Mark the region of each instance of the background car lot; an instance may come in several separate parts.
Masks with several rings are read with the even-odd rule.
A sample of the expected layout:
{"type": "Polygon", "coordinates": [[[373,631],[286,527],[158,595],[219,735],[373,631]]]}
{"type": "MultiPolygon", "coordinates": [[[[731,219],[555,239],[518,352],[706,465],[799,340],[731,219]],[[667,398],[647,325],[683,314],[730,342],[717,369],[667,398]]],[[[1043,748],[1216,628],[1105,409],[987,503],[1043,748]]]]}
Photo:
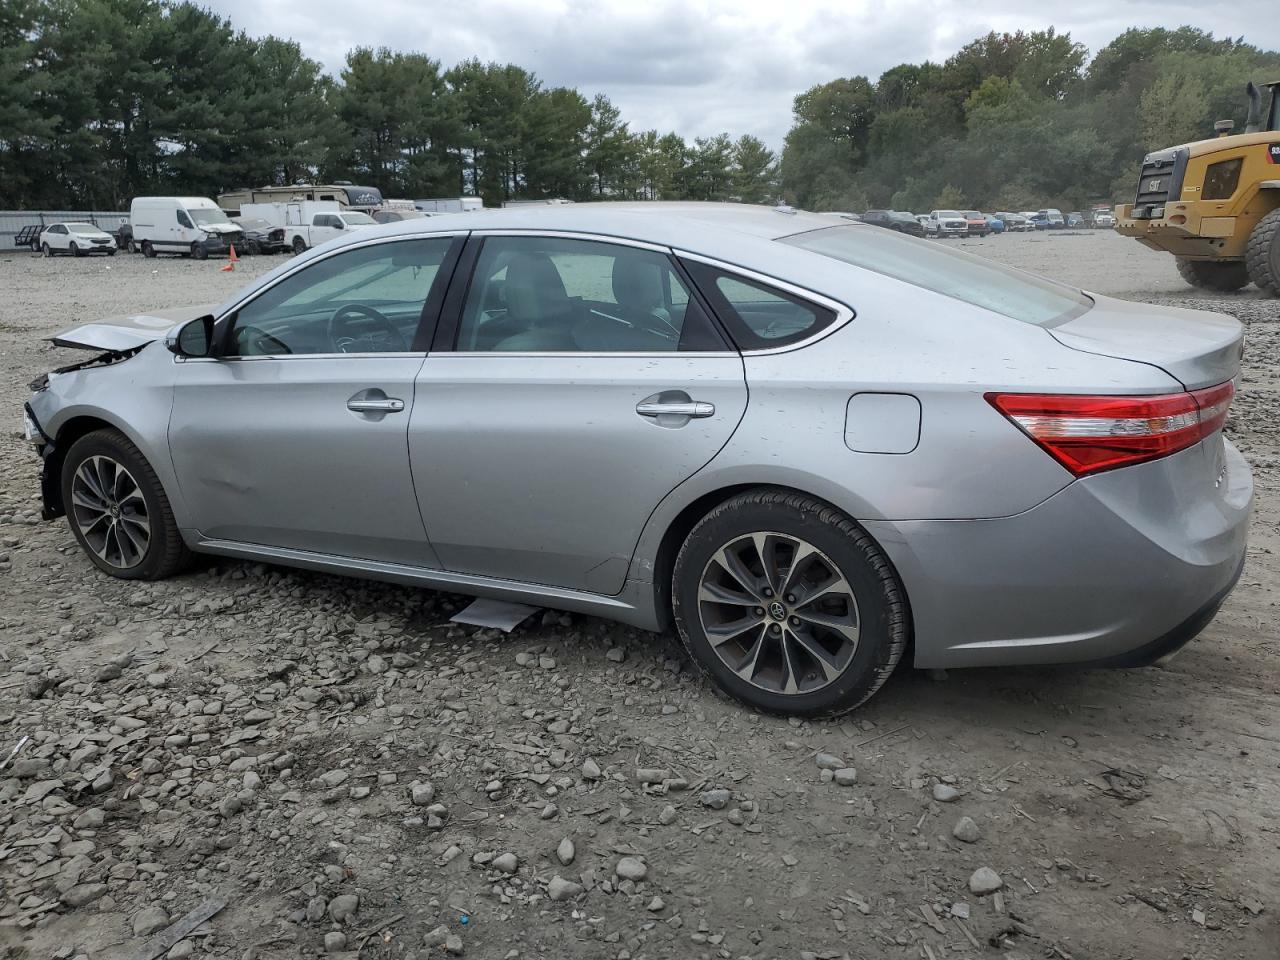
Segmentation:
{"type": "MultiPolygon", "coordinates": [[[[589,957],[631,955],[795,956],[802,949],[873,956],[973,955],[1015,915],[1039,936],[1008,935],[1023,955],[1274,957],[1280,901],[1273,798],[1280,790],[1276,607],[1280,469],[1280,302],[1244,296],[1191,296],[1166,257],[1105,231],[1072,235],[1052,231],[952,243],[1113,295],[1231,312],[1248,325],[1244,381],[1229,430],[1254,467],[1259,499],[1245,576],[1214,624],[1169,667],[1138,672],[956,671],[945,682],[903,672],[866,708],[837,723],[799,723],[754,715],[713,695],[674,642],[599,621],[548,613],[509,636],[443,625],[463,598],[220,561],[185,579],[142,585],[103,580],[79,553],[65,524],[38,524],[33,461],[12,420],[0,443],[0,759],[26,734],[19,780],[0,808],[0,874],[9,880],[0,922],[34,913],[61,893],[105,883],[102,900],[67,915],[44,912],[37,945],[99,944],[93,958],[124,956],[137,914],[169,891],[197,889],[232,901],[217,924],[222,949],[290,934],[289,955],[319,948],[328,923],[304,920],[310,899],[360,896],[355,930],[390,929],[390,945],[370,944],[361,956],[402,956],[441,923],[465,940],[468,955],[589,957]],[[85,866],[62,844],[39,869],[13,839],[46,835],[56,818],[73,840],[93,843],[85,866]],[[594,884],[579,918],[534,899],[554,877],[594,884]],[[1001,874],[1005,914],[969,893],[969,875],[984,865],[1001,874]],[[822,782],[815,754],[835,755],[859,771],[852,787],[822,782]],[[58,819],[28,792],[57,777],[74,812],[58,819]],[[412,781],[429,781],[446,814],[439,831],[409,793],[412,781]],[[621,857],[643,859],[644,881],[607,893],[621,857]],[[980,836],[970,843],[952,835],[962,817],[971,817],[980,836]],[[104,812],[101,827],[69,827],[90,808],[104,812]],[[489,856],[516,854],[516,878],[489,856]],[[934,801],[934,787],[955,787],[958,800],[934,801]],[[556,855],[563,838],[573,838],[572,864],[556,855]],[[949,917],[953,902],[970,906],[968,921],[949,917]]],[[[0,325],[7,372],[0,401],[16,412],[32,377],[89,355],[51,348],[39,339],[75,323],[130,309],[221,299],[280,261],[249,259],[232,275],[209,263],[118,258],[92,262],[0,255],[0,282],[13,299],[0,325]]]]}

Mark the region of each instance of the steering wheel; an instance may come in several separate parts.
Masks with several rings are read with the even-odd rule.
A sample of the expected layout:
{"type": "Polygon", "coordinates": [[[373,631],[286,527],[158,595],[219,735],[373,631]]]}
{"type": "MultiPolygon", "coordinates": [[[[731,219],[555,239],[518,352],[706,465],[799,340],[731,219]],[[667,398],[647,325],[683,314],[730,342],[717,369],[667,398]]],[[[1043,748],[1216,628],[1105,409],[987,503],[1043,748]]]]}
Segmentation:
{"type": "Polygon", "coordinates": [[[348,352],[347,347],[366,333],[362,332],[354,334],[348,329],[356,319],[371,320],[386,333],[389,342],[386,348],[388,352],[403,352],[408,350],[408,345],[400,331],[389,319],[374,308],[360,304],[347,304],[336,310],[329,320],[327,330],[328,341],[340,352],[348,352]]]}

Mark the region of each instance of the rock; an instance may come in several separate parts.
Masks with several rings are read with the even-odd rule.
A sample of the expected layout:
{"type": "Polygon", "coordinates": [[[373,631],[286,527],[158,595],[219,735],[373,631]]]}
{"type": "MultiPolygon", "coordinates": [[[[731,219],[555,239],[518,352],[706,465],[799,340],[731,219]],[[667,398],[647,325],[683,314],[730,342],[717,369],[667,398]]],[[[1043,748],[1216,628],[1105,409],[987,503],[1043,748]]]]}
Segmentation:
{"type": "Polygon", "coordinates": [[[720,788],[704,791],[699,798],[700,803],[704,806],[716,810],[722,810],[727,806],[731,798],[731,794],[728,789],[720,788]]]}
{"type": "Polygon", "coordinates": [[[432,948],[443,945],[449,935],[448,928],[443,925],[439,925],[424,935],[423,943],[425,947],[432,948]]]}
{"type": "Polygon", "coordinates": [[[330,931],[325,934],[324,941],[325,949],[327,953],[336,953],[346,950],[347,938],[345,933],[338,931],[330,931]]]}
{"type": "Polygon", "coordinates": [[[574,899],[584,892],[583,886],[579,884],[562,878],[555,875],[548,884],[547,891],[550,899],[559,902],[574,899]]]}
{"type": "Polygon", "coordinates": [[[166,954],[166,960],[186,960],[191,957],[194,951],[194,947],[191,940],[184,939],[175,944],[166,954]]]}
{"type": "Polygon", "coordinates": [[[559,812],[558,806],[554,803],[548,802],[543,808],[540,813],[540,819],[545,820],[555,819],[559,812]]]}
{"type": "Polygon", "coordinates": [[[335,769],[322,774],[319,778],[322,783],[327,787],[332,788],[340,785],[347,780],[349,776],[349,772],[344,769],[335,769]]]}
{"type": "Polygon", "coordinates": [[[999,875],[992,869],[984,866],[977,869],[971,876],[969,882],[970,891],[974,894],[980,896],[996,892],[1004,886],[1003,881],[999,875]]]}
{"type": "Polygon", "coordinates": [[[820,769],[828,769],[833,770],[845,768],[846,764],[844,760],[831,754],[823,753],[818,753],[815,758],[815,762],[820,769]]]}
{"type": "Polygon", "coordinates": [[[627,654],[625,648],[619,647],[611,647],[606,653],[606,659],[615,663],[621,663],[625,661],[627,654]]]}
{"type": "Polygon", "coordinates": [[[461,955],[465,952],[463,942],[460,936],[456,934],[449,934],[446,938],[444,945],[445,952],[451,955],[461,955]]]}
{"type": "Polygon", "coordinates": [[[841,786],[850,786],[855,784],[857,780],[857,769],[850,767],[843,767],[833,771],[833,776],[835,783],[841,786]]]}
{"type": "Polygon", "coordinates": [[[638,768],[636,771],[636,778],[639,783],[648,785],[659,784],[666,780],[670,779],[671,774],[669,770],[658,768],[638,768]]]}
{"type": "Polygon", "coordinates": [[[677,810],[673,805],[667,804],[660,812],[658,818],[660,824],[664,825],[668,825],[674,822],[678,814],[677,810]]]}
{"type": "Polygon", "coordinates": [[[122,668],[113,662],[100,667],[95,676],[98,682],[108,682],[120,678],[123,672],[122,668]]]}
{"type": "Polygon", "coordinates": [[[655,913],[660,912],[665,908],[666,904],[659,896],[654,896],[647,907],[648,910],[655,913]]]}
{"type": "Polygon", "coordinates": [[[258,725],[269,721],[274,718],[274,714],[264,709],[256,708],[249,711],[243,716],[243,723],[250,725],[258,725]]]}
{"type": "Polygon", "coordinates": [[[563,865],[569,865],[574,861],[576,854],[576,849],[573,840],[569,837],[565,837],[558,846],[556,852],[557,857],[563,865]]]}
{"type": "Polygon", "coordinates": [[[73,827],[78,830],[89,829],[96,829],[102,826],[105,821],[105,814],[103,810],[95,807],[96,808],[90,808],[81,813],[73,822],[73,827]]]}
{"type": "Polygon", "coordinates": [[[491,863],[494,868],[506,874],[515,874],[518,868],[518,857],[513,853],[508,852],[495,857],[491,863]]]}
{"type": "Polygon", "coordinates": [[[960,792],[954,787],[948,784],[938,783],[933,786],[932,791],[933,800],[947,804],[960,798],[960,792]]]}
{"type": "Polygon", "coordinates": [[[359,899],[357,895],[351,894],[344,894],[333,898],[328,905],[328,913],[333,922],[343,923],[357,912],[359,905],[359,899]]]}
{"type": "Polygon", "coordinates": [[[981,836],[980,829],[974,820],[968,816],[963,816],[958,820],[953,829],[952,833],[953,837],[967,843],[973,843],[979,840],[981,836]]]}
{"type": "Polygon", "coordinates": [[[646,878],[648,868],[644,862],[637,858],[628,856],[620,859],[615,867],[615,872],[618,877],[638,882],[646,878]]]}
{"type": "Polygon", "coordinates": [[[384,658],[378,655],[374,654],[366,660],[365,664],[369,672],[375,674],[383,674],[388,668],[388,663],[384,658]]]}
{"type": "Polygon", "coordinates": [[[140,910],[132,919],[132,929],[134,937],[146,937],[163,929],[169,925],[170,921],[168,914],[163,908],[157,905],[153,905],[140,910]]]}
{"type": "Polygon", "coordinates": [[[583,763],[581,767],[581,772],[583,777],[588,780],[597,780],[601,777],[602,773],[601,769],[595,760],[591,758],[587,758],[583,763]]]}
{"type": "Polygon", "coordinates": [[[414,781],[410,786],[411,801],[414,806],[428,806],[433,802],[435,793],[433,784],[429,782],[424,782],[414,781]]]}
{"type": "Polygon", "coordinates": [[[100,899],[106,894],[107,888],[104,883],[85,883],[74,886],[62,895],[62,902],[71,907],[78,907],[86,905],[100,899]]]}

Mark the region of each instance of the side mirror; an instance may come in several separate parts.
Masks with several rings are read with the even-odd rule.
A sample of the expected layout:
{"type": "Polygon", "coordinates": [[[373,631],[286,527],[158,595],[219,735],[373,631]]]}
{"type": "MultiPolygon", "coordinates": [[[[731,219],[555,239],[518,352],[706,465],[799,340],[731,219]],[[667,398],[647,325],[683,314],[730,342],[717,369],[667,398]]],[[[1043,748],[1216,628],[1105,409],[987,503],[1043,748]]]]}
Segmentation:
{"type": "Polygon", "coordinates": [[[178,334],[166,343],[169,350],[180,357],[211,357],[214,338],[214,316],[206,315],[189,322],[179,329],[178,334]]]}

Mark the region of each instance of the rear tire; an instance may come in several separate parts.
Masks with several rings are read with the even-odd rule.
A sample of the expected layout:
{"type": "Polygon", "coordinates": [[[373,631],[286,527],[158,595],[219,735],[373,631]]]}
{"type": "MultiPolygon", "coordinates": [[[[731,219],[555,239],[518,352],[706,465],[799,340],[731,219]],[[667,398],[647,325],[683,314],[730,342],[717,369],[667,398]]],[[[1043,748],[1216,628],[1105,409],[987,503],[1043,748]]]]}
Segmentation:
{"type": "Polygon", "coordinates": [[[307,245],[301,236],[295,236],[292,245],[292,250],[295,255],[300,255],[306,251],[307,245]]]}
{"type": "Polygon", "coordinates": [[[1249,277],[1260,290],[1272,296],[1280,296],[1280,207],[1266,215],[1255,225],[1246,248],[1245,261],[1249,277]]]}
{"type": "Polygon", "coordinates": [[[131,580],[162,580],[182,570],[192,557],[181,538],[167,495],[150,464],[131,441],[114,429],[103,429],[88,434],[73,443],[64,461],[61,480],[62,495],[71,531],[91,562],[101,570],[117,578],[131,580]]]}
{"type": "Polygon", "coordinates": [[[830,715],[852,710],[870,698],[893,672],[906,648],[910,630],[906,596],[885,554],[859,525],[833,507],[803,495],[763,488],[736,496],[717,507],[697,524],[686,539],[675,561],[672,589],[674,619],[680,638],[693,658],[720,688],[747,704],[771,712],[800,715],[830,715]]]}
{"type": "Polygon", "coordinates": [[[1177,258],[1177,268],[1179,273],[1186,282],[1194,287],[1222,292],[1231,292],[1239,290],[1248,284],[1249,276],[1245,263],[1237,261],[1206,261],[1177,258]]]}

